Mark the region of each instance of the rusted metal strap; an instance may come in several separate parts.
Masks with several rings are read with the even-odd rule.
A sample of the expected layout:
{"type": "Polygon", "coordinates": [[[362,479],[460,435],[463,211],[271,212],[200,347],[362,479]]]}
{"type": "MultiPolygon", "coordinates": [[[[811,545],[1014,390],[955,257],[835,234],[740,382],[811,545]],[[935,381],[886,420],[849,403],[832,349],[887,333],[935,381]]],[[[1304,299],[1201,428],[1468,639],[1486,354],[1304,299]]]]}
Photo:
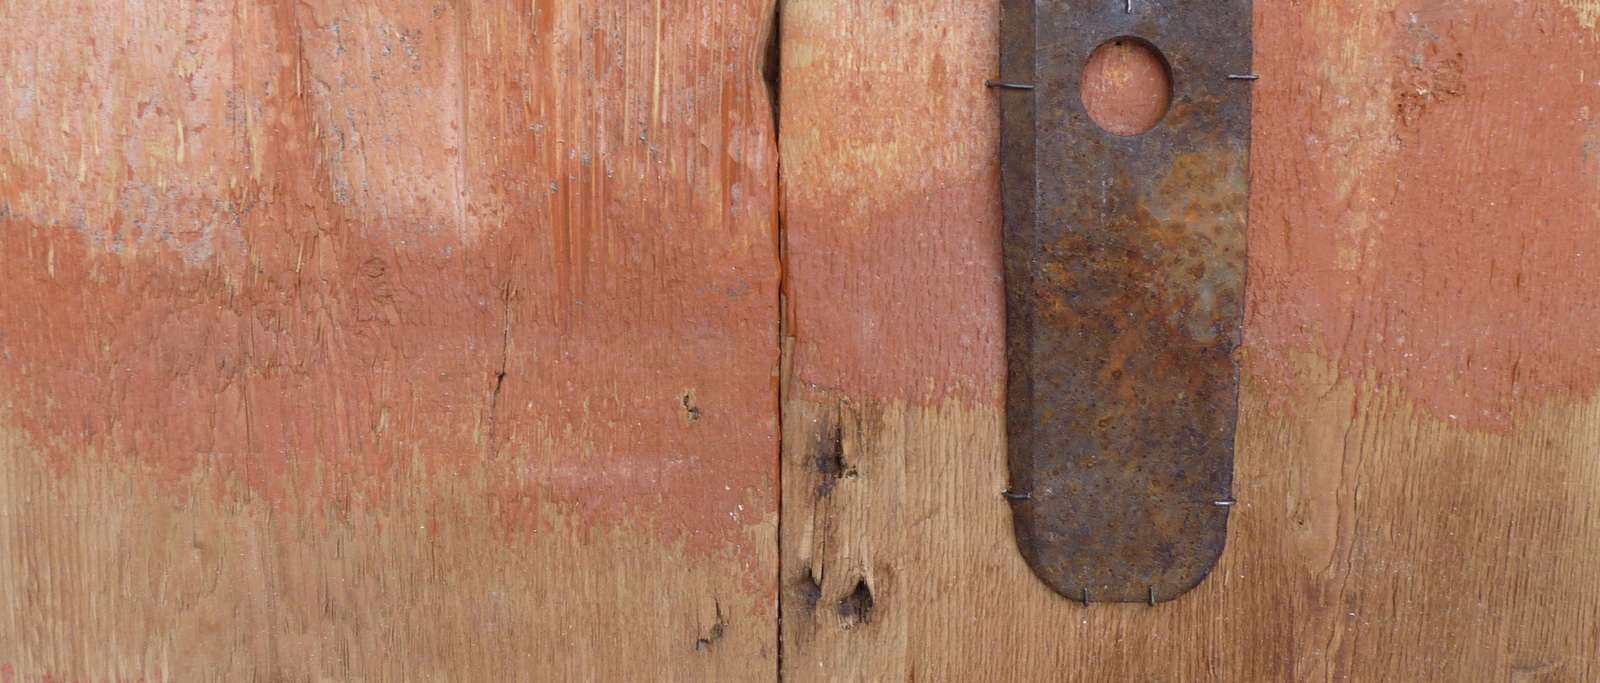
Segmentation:
{"type": "Polygon", "coordinates": [[[1019,548],[1034,571],[1057,592],[1081,602],[1157,602],[1171,600],[1202,582],[1223,550],[1231,496],[1239,375],[1233,354],[1241,340],[1250,121],[1251,0],[1003,0],[1001,72],[995,90],[1002,107],[1002,161],[1009,362],[1007,406],[1011,500],[1019,548]],[[1108,132],[1092,121],[1079,93],[1084,65],[1097,47],[1119,38],[1154,47],[1165,57],[1172,86],[1171,106],[1152,130],[1128,137],[1108,132]]]}

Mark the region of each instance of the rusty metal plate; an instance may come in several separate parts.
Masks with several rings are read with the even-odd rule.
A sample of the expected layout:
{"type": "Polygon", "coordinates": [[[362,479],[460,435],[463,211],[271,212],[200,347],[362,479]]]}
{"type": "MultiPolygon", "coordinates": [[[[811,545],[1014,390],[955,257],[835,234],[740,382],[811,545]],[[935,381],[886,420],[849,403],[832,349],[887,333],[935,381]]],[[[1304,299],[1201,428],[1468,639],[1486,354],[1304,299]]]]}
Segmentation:
{"type": "Polygon", "coordinates": [[[1233,354],[1241,341],[1250,117],[1251,1],[1003,0],[1000,83],[994,83],[1001,107],[1008,353],[1007,427],[1013,511],[1019,548],[1034,571],[1058,593],[1081,602],[1162,602],[1185,593],[1205,579],[1223,549],[1230,506],[1239,374],[1233,354]],[[1116,38],[1148,41],[1165,56],[1172,82],[1172,106],[1152,130],[1128,138],[1108,133],[1090,119],[1079,92],[1083,66],[1097,46],[1116,38]]]}

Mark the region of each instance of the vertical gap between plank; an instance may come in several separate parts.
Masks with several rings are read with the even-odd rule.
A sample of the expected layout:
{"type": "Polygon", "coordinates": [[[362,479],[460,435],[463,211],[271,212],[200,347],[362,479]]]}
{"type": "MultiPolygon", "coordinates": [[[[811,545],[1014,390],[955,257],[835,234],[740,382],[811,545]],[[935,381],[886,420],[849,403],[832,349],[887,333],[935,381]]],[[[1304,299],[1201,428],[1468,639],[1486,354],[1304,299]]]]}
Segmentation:
{"type": "Polygon", "coordinates": [[[784,567],[783,518],[786,513],[783,494],[783,470],[786,453],[785,417],[792,366],[793,344],[789,302],[789,277],[787,239],[784,222],[785,198],[781,143],[781,87],[782,0],[773,0],[768,12],[764,41],[760,53],[760,71],[769,99],[776,162],[773,213],[778,273],[778,294],[776,304],[779,317],[778,337],[779,369],[777,405],[778,451],[777,476],[774,487],[778,520],[776,539],[776,557],[774,581],[776,600],[775,647],[776,651],[774,680],[780,683],[784,680],[783,585],[784,567]]]}

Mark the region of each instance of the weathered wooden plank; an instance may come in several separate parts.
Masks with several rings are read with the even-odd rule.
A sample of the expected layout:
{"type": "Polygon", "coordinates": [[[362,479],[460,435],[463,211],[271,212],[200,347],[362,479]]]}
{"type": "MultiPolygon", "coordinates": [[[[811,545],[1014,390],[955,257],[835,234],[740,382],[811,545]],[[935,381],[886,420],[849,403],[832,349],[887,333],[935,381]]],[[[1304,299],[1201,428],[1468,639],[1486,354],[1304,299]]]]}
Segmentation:
{"type": "Polygon", "coordinates": [[[775,674],[777,264],[774,223],[776,162],[770,107],[760,72],[770,2],[749,0],[686,8],[639,2],[10,2],[0,13],[0,279],[0,407],[0,676],[7,680],[488,680],[763,679],[775,674]]]}
{"type": "Polygon", "coordinates": [[[784,411],[783,636],[785,680],[1593,680],[1600,672],[1600,477],[1600,324],[1597,177],[1591,157],[1600,57],[1590,3],[1258,2],[1249,291],[1233,515],[1227,552],[1209,581],[1169,606],[1077,605],[1051,593],[1029,573],[1011,542],[998,389],[1003,380],[994,109],[981,81],[995,75],[995,4],[791,1],[784,3],[781,138],[793,348],[784,411]]]}

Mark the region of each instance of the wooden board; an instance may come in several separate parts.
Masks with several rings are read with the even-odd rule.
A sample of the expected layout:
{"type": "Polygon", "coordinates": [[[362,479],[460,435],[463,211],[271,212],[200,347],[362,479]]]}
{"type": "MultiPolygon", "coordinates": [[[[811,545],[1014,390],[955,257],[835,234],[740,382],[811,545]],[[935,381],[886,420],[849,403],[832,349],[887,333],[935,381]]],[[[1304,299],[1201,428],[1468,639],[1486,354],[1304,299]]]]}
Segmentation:
{"type": "Polygon", "coordinates": [[[684,9],[649,3],[147,2],[127,4],[11,3],[0,13],[0,292],[0,680],[481,679],[769,679],[777,673],[779,593],[783,676],[797,680],[1593,680],[1600,669],[1600,296],[1594,117],[1600,68],[1594,3],[1353,2],[1258,6],[1251,280],[1234,522],[1224,562],[1197,592],[1164,607],[1070,604],[1036,582],[1015,552],[1003,498],[1001,294],[992,78],[997,17],[988,3],[784,3],[781,155],[777,155],[760,70],[769,6],[752,0],[684,9]],[[782,559],[776,549],[777,161],[784,165],[786,323],[782,559]]]}
{"type": "Polygon", "coordinates": [[[777,279],[775,232],[776,148],[762,67],[772,3],[740,0],[693,8],[618,0],[445,3],[144,0],[130,3],[20,2],[0,8],[0,288],[0,681],[422,680],[760,680],[776,672],[777,279]]]}
{"type": "Polygon", "coordinates": [[[1442,0],[1258,3],[1248,306],[1234,512],[1227,551],[1214,575],[1196,591],[1167,606],[1079,605],[1056,596],[1031,575],[1014,549],[1007,506],[1000,393],[1003,362],[995,103],[981,82],[994,76],[996,3],[790,0],[784,3],[781,125],[791,354],[786,364],[781,581],[785,680],[1238,680],[1458,680],[1595,681],[1600,668],[1600,376],[1600,204],[1595,115],[1600,114],[1600,13],[1591,2],[1453,3],[1442,0]]]}

